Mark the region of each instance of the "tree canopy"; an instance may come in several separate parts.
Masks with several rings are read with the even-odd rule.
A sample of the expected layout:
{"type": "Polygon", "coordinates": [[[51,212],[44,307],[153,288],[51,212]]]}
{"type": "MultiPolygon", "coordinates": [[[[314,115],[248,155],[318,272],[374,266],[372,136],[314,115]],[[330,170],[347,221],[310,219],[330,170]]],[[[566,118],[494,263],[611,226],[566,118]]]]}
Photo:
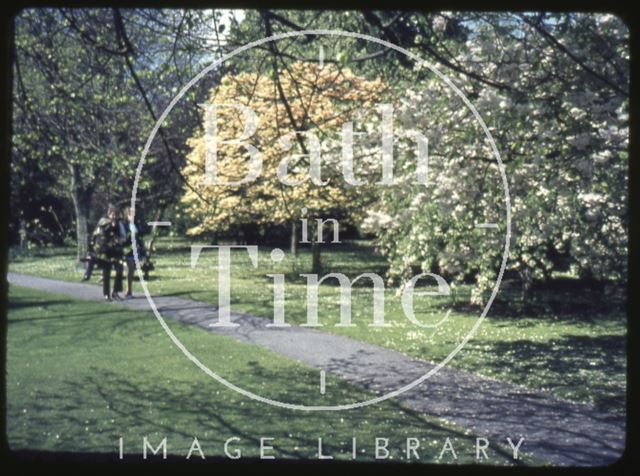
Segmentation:
{"type": "MultiPolygon", "coordinates": [[[[107,202],[128,202],[138,159],[146,137],[171,98],[210,61],[246,43],[275,34],[317,28],[351,30],[383,39],[415,53],[447,75],[471,101],[491,132],[505,166],[511,195],[512,235],[507,271],[521,278],[525,291],[534,279],[548,279],[555,271],[568,271],[588,279],[622,279],[626,277],[628,233],[629,33],[623,21],[611,14],[558,13],[253,10],[224,22],[220,10],[111,9],[26,9],[16,17],[13,56],[13,123],[11,175],[11,233],[14,241],[63,241],[74,224],[79,257],[86,252],[87,233],[107,202]]],[[[390,280],[402,282],[414,269],[438,270],[457,282],[475,282],[474,300],[482,302],[500,266],[506,202],[491,147],[470,110],[432,73],[398,52],[364,40],[308,34],[262,44],[218,68],[189,90],[162,124],[151,148],[137,194],[146,213],[187,213],[175,216],[176,227],[197,234],[241,224],[293,224],[301,218],[328,215],[345,218],[373,239],[390,264],[390,280]],[[340,181],[342,155],[336,139],[356,108],[373,108],[382,102],[395,106],[394,127],[400,136],[420,131],[429,140],[429,182],[426,187],[411,182],[415,169],[415,146],[403,138],[397,141],[394,188],[349,187],[340,181]],[[263,172],[256,181],[237,187],[212,186],[202,181],[206,155],[203,104],[237,103],[250,106],[262,122],[252,139],[262,155],[263,172]],[[288,165],[292,178],[304,179],[309,170],[309,145],[316,137],[322,145],[322,177],[330,183],[318,187],[310,180],[289,188],[276,178],[281,158],[298,154],[288,165]],[[479,223],[497,223],[497,231],[474,227],[479,223]]],[[[379,174],[379,142],[354,141],[354,163],[360,177],[372,178],[379,174]]],[[[247,162],[242,148],[220,143],[219,173],[226,178],[243,176],[247,162]]],[[[221,138],[237,137],[244,124],[240,110],[222,107],[216,111],[221,138]]],[[[371,135],[380,126],[379,119],[372,114],[363,121],[371,135]]]]}
{"type": "Polygon", "coordinates": [[[347,217],[358,198],[358,189],[346,186],[342,176],[340,141],[342,124],[350,120],[350,113],[359,108],[371,108],[384,92],[385,86],[379,81],[370,81],[354,75],[348,68],[340,68],[332,64],[320,66],[295,61],[279,79],[253,73],[223,76],[220,86],[213,90],[208,104],[217,105],[218,157],[217,175],[222,182],[237,182],[247,175],[247,151],[242,145],[228,144],[229,140],[241,137],[246,126],[247,118],[239,109],[229,105],[238,104],[251,108],[257,121],[255,134],[247,141],[260,151],[261,173],[255,180],[241,185],[216,185],[207,183],[205,164],[207,136],[203,128],[189,141],[192,151],[183,173],[190,183],[183,198],[189,214],[197,219],[197,225],[189,231],[194,234],[224,229],[232,224],[253,223],[283,224],[297,222],[302,218],[336,214],[347,217]],[[310,170],[314,161],[319,164],[321,184],[313,180],[310,170]],[[277,170],[288,156],[286,185],[277,170]]]}

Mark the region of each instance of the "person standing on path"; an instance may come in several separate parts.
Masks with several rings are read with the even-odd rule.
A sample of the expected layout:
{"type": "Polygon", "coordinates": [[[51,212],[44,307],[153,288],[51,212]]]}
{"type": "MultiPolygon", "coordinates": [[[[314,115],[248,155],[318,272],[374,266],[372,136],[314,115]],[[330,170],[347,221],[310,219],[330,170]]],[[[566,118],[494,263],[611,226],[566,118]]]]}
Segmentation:
{"type": "Polygon", "coordinates": [[[136,267],[134,252],[134,248],[132,244],[132,237],[135,242],[135,246],[139,260],[142,264],[146,256],[146,251],[142,237],[142,228],[135,223],[131,207],[124,208],[124,220],[126,235],[124,245],[126,266],[127,268],[126,283],[125,298],[132,298],[132,288],[133,278],[136,267]]]}
{"type": "Polygon", "coordinates": [[[110,205],[108,209],[107,216],[100,219],[94,233],[97,258],[102,269],[103,294],[106,301],[111,301],[112,299],[121,300],[119,293],[122,289],[123,269],[121,261],[123,257],[123,246],[126,235],[125,226],[118,218],[118,213],[115,206],[110,205]],[[115,269],[116,275],[112,294],[110,290],[111,269],[115,269]]]}

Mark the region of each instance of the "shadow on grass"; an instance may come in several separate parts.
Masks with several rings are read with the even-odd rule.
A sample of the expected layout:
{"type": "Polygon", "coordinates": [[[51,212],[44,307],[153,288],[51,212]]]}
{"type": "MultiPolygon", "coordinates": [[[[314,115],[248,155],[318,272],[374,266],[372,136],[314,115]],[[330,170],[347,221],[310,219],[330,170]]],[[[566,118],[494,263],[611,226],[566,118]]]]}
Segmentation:
{"type": "MultiPolygon", "coordinates": [[[[507,319],[516,319],[529,318],[563,320],[585,322],[591,323],[604,320],[621,320],[626,313],[626,289],[616,285],[596,285],[575,279],[557,279],[544,284],[538,284],[533,288],[527,302],[523,301],[519,284],[511,281],[503,282],[486,318],[507,319]]],[[[469,304],[468,296],[460,296],[453,307],[459,312],[477,313],[482,311],[482,307],[469,304]]]]}
{"type": "Polygon", "coordinates": [[[74,311],[69,311],[68,306],[79,302],[62,297],[58,299],[36,298],[24,298],[12,296],[9,301],[7,322],[16,329],[22,324],[37,325],[38,332],[34,332],[22,338],[27,342],[36,342],[44,335],[55,335],[62,338],[62,342],[71,345],[85,340],[102,339],[107,340],[117,334],[129,335],[132,330],[142,338],[154,335],[153,329],[140,330],[139,319],[149,319],[153,317],[144,313],[133,313],[129,310],[118,306],[108,305],[98,302],[82,302],[81,307],[73,306],[74,311]],[[32,308],[33,316],[14,318],[11,311],[22,311],[32,308]],[[131,320],[131,316],[137,317],[131,320]],[[63,325],[64,329],[59,328],[63,325]]]}
{"type": "MultiPolygon", "coordinates": [[[[230,451],[240,447],[244,458],[257,457],[262,437],[271,437],[279,458],[316,460],[319,437],[323,439],[323,453],[350,459],[351,437],[357,437],[360,445],[367,447],[367,454],[357,456],[359,461],[373,461],[372,447],[375,438],[379,436],[389,437],[392,442],[401,443],[407,435],[439,440],[440,446],[446,437],[458,439],[456,446],[471,450],[475,442],[475,437],[450,428],[446,429],[425,419],[422,415],[393,403],[376,411],[358,410],[341,417],[319,413],[298,413],[266,406],[233,395],[211,396],[212,385],[186,381],[174,382],[170,385],[163,381],[129,377],[117,372],[100,369],[99,373],[65,381],[60,395],[39,395],[36,404],[29,407],[32,414],[29,427],[21,429],[25,441],[39,441],[43,429],[51,428],[52,422],[65,428],[65,447],[70,448],[86,448],[86,437],[82,428],[99,426],[101,422],[86,412],[88,395],[93,404],[107,405],[118,426],[110,436],[113,452],[117,451],[118,438],[122,435],[126,443],[125,452],[129,461],[142,458],[142,437],[147,436],[154,447],[166,436],[169,455],[185,456],[194,437],[198,438],[207,458],[223,455],[223,444],[228,437],[240,438],[230,446],[230,451]],[[352,421],[353,425],[345,424],[343,420],[352,421]],[[364,419],[366,426],[359,427],[364,419]]],[[[257,378],[264,378],[286,389],[288,398],[293,400],[304,399],[307,395],[295,385],[290,384],[298,378],[295,372],[253,367],[257,378]]],[[[491,448],[500,461],[512,463],[507,450],[496,446],[491,448]]],[[[435,461],[438,451],[420,453],[425,461],[435,461]]],[[[199,460],[197,451],[192,459],[199,460]]],[[[149,459],[159,460],[158,456],[149,459]]]]}
{"type": "Polygon", "coordinates": [[[46,308],[50,306],[54,306],[60,304],[70,304],[73,302],[71,299],[49,300],[41,300],[35,301],[28,299],[16,298],[12,297],[11,301],[9,303],[9,309],[26,309],[31,307],[42,308],[46,308]]]}
{"type": "MultiPolygon", "coordinates": [[[[186,453],[192,438],[205,429],[213,435],[238,436],[255,450],[259,445],[259,436],[267,436],[286,441],[279,449],[282,455],[293,458],[313,457],[318,437],[326,437],[326,452],[345,453],[341,443],[347,434],[356,433],[373,440],[376,432],[407,435],[425,435],[441,440],[453,434],[473,447],[473,438],[438,426],[392,402],[375,408],[360,409],[345,414],[346,424],[338,422],[338,416],[317,413],[293,413],[248,401],[223,389],[219,397],[211,393],[222,388],[203,379],[187,380],[176,373],[164,375],[164,367],[148,374],[127,370],[125,361],[113,354],[112,366],[124,365],[117,371],[106,368],[84,368],[76,375],[64,374],[54,392],[42,387],[37,394],[29,397],[30,424],[20,430],[28,442],[42,440],[42,431],[62,421],[75,431],[69,432],[70,446],[83,448],[85,426],[99,427],[105,423],[87,414],[88,403],[105,405],[118,416],[118,430],[130,429],[129,438],[153,434],[180,435],[187,444],[181,450],[186,453]],[[51,421],[52,407],[57,413],[51,421]],[[359,428],[364,419],[368,426],[359,428]]],[[[481,346],[493,347],[491,353],[505,357],[504,361],[482,361],[483,370],[490,364],[502,369],[505,365],[522,366],[516,373],[520,375],[534,374],[551,365],[554,375],[568,375],[562,386],[587,386],[597,394],[610,395],[613,400],[619,394],[604,380],[589,381],[578,372],[589,359],[605,359],[596,370],[624,374],[624,338],[616,335],[586,336],[565,335],[558,343],[541,343],[525,340],[510,342],[477,342],[481,346]],[[557,355],[550,364],[548,355],[557,355]]],[[[85,347],[88,355],[92,355],[94,342],[107,342],[119,335],[136,338],[130,345],[138,340],[157,337],[158,329],[154,326],[140,327],[140,319],[154,319],[147,313],[136,313],[98,303],[77,303],[85,312],[69,312],[68,300],[45,296],[13,299],[19,305],[29,301],[36,307],[46,303],[52,308],[30,335],[22,338],[21,344],[41,345],[42,339],[54,335],[62,338],[56,343],[85,347]]],[[[249,373],[236,370],[235,378],[249,388],[259,388],[267,382],[271,398],[302,403],[308,399],[309,387],[302,384],[300,372],[293,369],[281,368],[276,371],[251,360],[249,373]]],[[[353,400],[359,391],[345,384],[338,384],[332,398],[353,400]]],[[[142,354],[141,358],[164,359],[165,354],[142,354]]],[[[220,452],[221,445],[218,437],[215,450],[220,452]]],[[[28,314],[11,325],[29,319],[28,314]]]]}
{"type": "Polygon", "coordinates": [[[494,374],[501,372],[508,368],[514,382],[528,378],[533,379],[539,388],[554,391],[571,399],[584,401],[586,397],[595,408],[603,412],[615,414],[624,414],[626,402],[626,336],[613,334],[593,336],[577,335],[564,335],[558,339],[541,342],[529,340],[497,341],[475,340],[468,343],[468,350],[485,353],[489,358],[478,360],[478,372],[494,374]]]}

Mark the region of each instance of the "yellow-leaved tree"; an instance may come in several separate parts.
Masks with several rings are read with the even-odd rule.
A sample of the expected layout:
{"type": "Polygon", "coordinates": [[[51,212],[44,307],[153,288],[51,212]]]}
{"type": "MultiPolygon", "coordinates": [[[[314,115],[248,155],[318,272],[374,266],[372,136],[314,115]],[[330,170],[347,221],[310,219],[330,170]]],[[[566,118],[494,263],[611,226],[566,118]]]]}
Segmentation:
{"type": "MultiPolygon", "coordinates": [[[[252,110],[257,120],[255,132],[243,141],[259,150],[262,169],[258,177],[246,183],[231,185],[209,182],[205,173],[207,149],[212,145],[206,140],[212,127],[205,125],[206,112],[203,104],[203,127],[188,141],[192,150],[182,173],[188,183],[182,200],[187,212],[198,224],[187,231],[194,235],[225,230],[234,225],[252,224],[289,225],[292,231],[292,253],[296,250],[296,224],[302,219],[337,217],[347,219],[356,211],[358,188],[346,183],[343,177],[341,140],[343,124],[352,121],[359,111],[374,109],[386,89],[381,80],[368,80],[354,74],[350,69],[333,64],[320,65],[312,63],[294,62],[274,76],[243,72],[226,75],[211,93],[208,103],[215,105],[216,158],[216,175],[219,182],[237,182],[248,176],[250,161],[248,150],[241,144],[230,144],[226,141],[242,138],[247,131],[248,114],[236,105],[246,106],[252,110]],[[310,157],[318,146],[321,153],[321,184],[310,175],[310,157]],[[283,160],[287,163],[286,179],[296,185],[284,184],[278,176],[278,168],[282,168],[283,160]]],[[[316,234],[309,229],[309,240],[316,234]]]]}

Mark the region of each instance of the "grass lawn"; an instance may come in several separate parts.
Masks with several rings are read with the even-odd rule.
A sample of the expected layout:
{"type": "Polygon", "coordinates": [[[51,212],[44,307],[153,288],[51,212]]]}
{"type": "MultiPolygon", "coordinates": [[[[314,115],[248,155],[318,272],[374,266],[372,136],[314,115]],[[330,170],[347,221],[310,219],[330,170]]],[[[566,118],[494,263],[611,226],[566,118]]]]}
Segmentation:
{"type": "MultiPolygon", "coordinates": [[[[584,289],[549,290],[533,310],[523,313],[510,303],[511,291],[506,287],[499,293],[499,298],[476,334],[448,365],[491,377],[524,385],[534,389],[546,390],[568,399],[588,403],[612,412],[624,412],[626,387],[626,319],[625,310],[584,289]]],[[[328,280],[320,286],[319,314],[325,330],[391,348],[415,357],[438,362],[445,358],[470,330],[480,313],[465,306],[470,290],[463,286],[456,289],[456,300],[450,318],[439,328],[417,328],[405,318],[395,289],[387,289],[385,296],[385,317],[391,328],[372,328],[372,291],[368,280],[353,288],[352,310],[354,327],[336,327],[339,317],[339,288],[334,280],[328,280]]],[[[282,263],[274,266],[269,257],[270,250],[260,247],[259,268],[253,268],[245,250],[232,251],[232,308],[271,319],[272,315],[272,281],[265,274],[277,272],[286,274],[286,321],[294,323],[306,321],[306,281],[298,275],[310,271],[310,254],[304,248],[296,260],[288,256],[282,263]]],[[[214,250],[204,250],[196,268],[191,268],[188,242],[166,237],[159,240],[155,258],[156,270],[148,284],[152,295],[175,295],[217,304],[217,260],[214,250]]],[[[75,251],[68,249],[46,249],[12,256],[9,270],[74,281],[81,279],[82,271],[74,266],[75,251]]],[[[365,246],[355,245],[322,254],[325,272],[340,271],[352,278],[363,272],[376,272],[384,276],[386,262],[365,246]]],[[[452,303],[449,299],[415,295],[414,307],[421,322],[438,322],[452,303]]],[[[136,291],[141,292],[140,283],[135,283],[136,291]]]]}
{"type": "MultiPolygon", "coordinates": [[[[373,460],[375,437],[388,438],[390,455],[396,461],[405,461],[406,438],[421,439],[420,462],[454,463],[448,452],[439,462],[436,458],[449,437],[458,456],[457,463],[472,463],[475,457],[475,437],[431,417],[404,409],[392,401],[346,412],[309,413],[278,409],[243,397],[212,380],[183,357],[169,341],[150,312],[130,311],[114,303],[77,301],[67,297],[11,286],[9,299],[7,346],[7,436],[11,449],[117,453],[118,439],[122,437],[127,458],[141,460],[142,436],[147,436],[154,447],[166,436],[169,453],[186,457],[195,435],[206,457],[222,456],[224,440],[233,437],[239,438],[229,449],[241,448],[243,458],[258,457],[260,437],[273,438],[274,453],[278,459],[317,458],[317,437],[323,438],[324,453],[350,460],[352,437],[358,440],[358,460],[373,460]]],[[[225,337],[173,322],[192,349],[207,350],[208,359],[224,360],[225,377],[284,399],[295,399],[295,394],[313,394],[307,385],[317,386],[317,371],[254,346],[242,344],[225,337]]],[[[337,403],[345,398],[368,399],[370,395],[337,379],[328,379],[333,392],[324,396],[324,404],[337,403]]],[[[492,441],[489,454],[491,464],[512,464],[509,447],[492,441]]],[[[533,463],[525,456],[523,463],[533,463]]]]}

